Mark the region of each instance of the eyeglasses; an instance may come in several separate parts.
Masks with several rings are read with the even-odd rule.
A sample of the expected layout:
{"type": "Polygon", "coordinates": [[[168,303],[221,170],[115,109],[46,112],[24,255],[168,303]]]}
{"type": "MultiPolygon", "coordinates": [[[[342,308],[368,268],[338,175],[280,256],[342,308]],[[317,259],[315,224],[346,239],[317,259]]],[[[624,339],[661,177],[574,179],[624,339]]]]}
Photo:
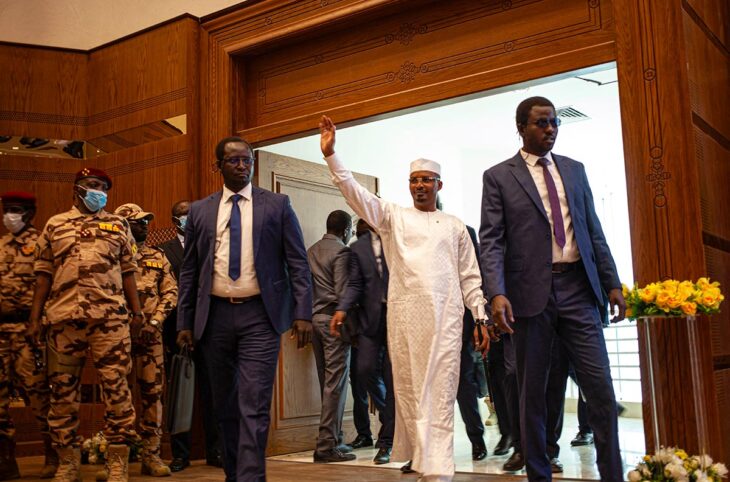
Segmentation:
{"type": "Polygon", "coordinates": [[[250,157],[232,157],[230,158],[224,158],[222,161],[231,166],[236,166],[242,162],[246,166],[251,166],[254,162],[254,158],[250,157]]]}
{"type": "Polygon", "coordinates": [[[412,184],[416,185],[420,183],[427,184],[435,183],[436,182],[440,180],[440,177],[412,177],[410,178],[409,179],[409,183],[412,184]]]}
{"type": "Polygon", "coordinates": [[[146,226],[149,224],[150,220],[146,218],[143,219],[129,220],[129,224],[132,225],[137,225],[146,226]]]}
{"type": "Polygon", "coordinates": [[[561,123],[561,118],[555,118],[549,119],[541,118],[531,123],[538,127],[544,129],[550,125],[554,128],[560,127],[561,123]]]}

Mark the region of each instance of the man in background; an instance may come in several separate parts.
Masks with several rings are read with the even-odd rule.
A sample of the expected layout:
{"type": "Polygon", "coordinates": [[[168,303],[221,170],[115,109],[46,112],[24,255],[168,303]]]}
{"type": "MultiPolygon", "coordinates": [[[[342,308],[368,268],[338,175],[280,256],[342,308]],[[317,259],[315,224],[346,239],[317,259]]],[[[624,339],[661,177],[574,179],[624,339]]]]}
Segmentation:
{"type": "MultiPolygon", "coordinates": [[[[196,387],[201,405],[198,411],[202,416],[205,445],[205,456],[207,465],[218,467],[223,467],[218,427],[213,406],[211,389],[204,358],[200,350],[194,350],[193,357],[197,370],[200,375],[196,377],[196,387]]],[[[159,245],[171,265],[175,280],[179,279],[180,268],[183,260],[185,226],[191,202],[187,200],[182,200],[175,203],[172,208],[172,221],[176,231],[175,237],[159,245]]],[[[171,452],[173,458],[169,465],[171,472],[177,472],[183,470],[190,465],[191,437],[190,431],[170,435],[171,452]]],[[[163,325],[163,340],[166,356],[166,366],[170,367],[172,356],[180,352],[176,342],[177,332],[177,310],[175,306],[168,316],[163,325]]]]}

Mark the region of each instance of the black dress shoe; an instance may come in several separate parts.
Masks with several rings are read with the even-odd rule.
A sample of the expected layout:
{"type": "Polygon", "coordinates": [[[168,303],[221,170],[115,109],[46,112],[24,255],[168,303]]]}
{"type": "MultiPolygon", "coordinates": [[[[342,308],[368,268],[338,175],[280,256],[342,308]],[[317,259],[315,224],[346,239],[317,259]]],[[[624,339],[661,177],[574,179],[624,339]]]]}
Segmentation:
{"type": "Polygon", "coordinates": [[[579,431],[576,436],[571,442],[571,446],[581,446],[592,445],[594,442],[594,437],[592,432],[585,432],[579,431]]]}
{"type": "Polygon", "coordinates": [[[509,452],[511,444],[511,437],[508,435],[502,435],[498,443],[493,450],[493,454],[500,456],[505,455],[509,452]]]}
{"type": "Polygon", "coordinates": [[[392,448],[380,447],[378,451],[373,460],[376,465],[385,464],[389,463],[391,455],[392,448]]]}
{"type": "Polygon", "coordinates": [[[477,443],[478,444],[472,444],[472,458],[474,461],[478,461],[482,460],[487,457],[487,450],[483,441],[481,444],[477,443]]]}
{"type": "Polygon", "coordinates": [[[181,471],[190,466],[190,461],[187,459],[178,458],[174,458],[169,465],[171,472],[177,472],[181,471]]]}
{"type": "Polygon", "coordinates": [[[515,451],[509,459],[505,463],[503,466],[503,470],[507,472],[515,472],[519,471],[523,469],[525,465],[525,461],[521,452],[515,451]]]}
{"type": "Polygon", "coordinates": [[[413,460],[409,461],[404,465],[400,468],[400,471],[405,474],[413,473],[415,472],[412,468],[412,461],[413,460]]]}
{"type": "Polygon", "coordinates": [[[355,455],[351,453],[344,453],[336,448],[323,452],[319,452],[315,451],[313,455],[313,461],[316,463],[327,463],[340,462],[351,461],[356,459],[355,455]]]}
{"type": "Polygon", "coordinates": [[[552,473],[562,473],[563,471],[563,465],[557,457],[555,457],[550,460],[551,470],[552,473]]]}
{"type": "Polygon", "coordinates": [[[353,449],[357,449],[365,447],[369,447],[373,446],[373,441],[372,437],[367,436],[363,435],[357,435],[357,437],[349,444],[353,449]]]}

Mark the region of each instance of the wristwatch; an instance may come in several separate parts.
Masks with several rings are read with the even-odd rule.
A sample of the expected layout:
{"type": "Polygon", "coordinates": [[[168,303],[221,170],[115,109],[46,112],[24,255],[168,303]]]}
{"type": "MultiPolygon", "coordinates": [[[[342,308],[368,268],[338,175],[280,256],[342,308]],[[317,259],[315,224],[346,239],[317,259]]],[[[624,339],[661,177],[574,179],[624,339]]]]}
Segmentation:
{"type": "Polygon", "coordinates": [[[153,320],[150,320],[150,324],[155,327],[157,327],[159,325],[159,321],[155,319],[151,319],[153,320]]]}

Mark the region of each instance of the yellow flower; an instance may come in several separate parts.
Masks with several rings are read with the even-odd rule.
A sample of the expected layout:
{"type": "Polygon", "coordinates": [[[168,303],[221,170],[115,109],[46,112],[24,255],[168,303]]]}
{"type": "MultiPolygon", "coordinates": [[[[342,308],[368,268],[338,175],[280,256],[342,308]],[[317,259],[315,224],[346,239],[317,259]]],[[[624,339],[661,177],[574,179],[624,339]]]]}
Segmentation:
{"type": "Polygon", "coordinates": [[[628,299],[630,295],[630,291],[627,285],[626,285],[622,283],[622,294],[625,299],[628,299]]]}
{"type": "Polygon", "coordinates": [[[655,299],[657,295],[659,288],[655,283],[652,283],[639,290],[639,298],[645,303],[652,303],[655,299]]]}
{"type": "Polygon", "coordinates": [[[688,454],[682,449],[678,449],[675,453],[675,455],[679,457],[681,460],[685,460],[688,458],[688,454]]]}
{"type": "Polygon", "coordinates": [[[105,452],[107,447],[106,443],[101,443],[99,446],[99,451],[100,453],[104,453],[105,452]]]}
{"type": "Polygon", "coordinates": [[[666,280],[661,283],[662,287],[667,290],[669,290],[676,291],[676,290],[679,285],[679,281],[672,279],[668,280],[666,280]]]}
{"type": "Polygon", "coordinates": [[[694,284],[689,281],[684,281],[679,284],[677,291],[683,302],[689,299],[693,295],[694,291],[694,284]]]}
{"type": "Polygon", "coordinates": [[[710,286],[710,283],[708,278],[706,277],[702,277],[698,279],[696,284],[698,288],[703,289],[704,289],[710,286]]]}
{"type": "Polygon", "coordinates": [[[658,308],[666,312],[670,311],[669,310],[668,301],[669,303],[669,294],[666,290],[662,289],[663,290],[658,291],[656,297],[655,303],[658,308]]]}
{"type": "Polygon", "coordinates": [[[628,305],[625,312],[625,316],[630,319],[631,319],[635,316],[634,315],[632,308],[629,306],[628,305]]]}
{"type": "Polygon", "coordinates": [[[644,461],[647,462],[651,461],[651,456],[647,454],[643,458],[644,461]]]}
{"type": "Polygon", "coordinates": [[[697,304],[693,302],[683,302],[681,305],[681,309],[684,314],[689,315],[695,315],[696,313],[697,308],[697,304]]]}

